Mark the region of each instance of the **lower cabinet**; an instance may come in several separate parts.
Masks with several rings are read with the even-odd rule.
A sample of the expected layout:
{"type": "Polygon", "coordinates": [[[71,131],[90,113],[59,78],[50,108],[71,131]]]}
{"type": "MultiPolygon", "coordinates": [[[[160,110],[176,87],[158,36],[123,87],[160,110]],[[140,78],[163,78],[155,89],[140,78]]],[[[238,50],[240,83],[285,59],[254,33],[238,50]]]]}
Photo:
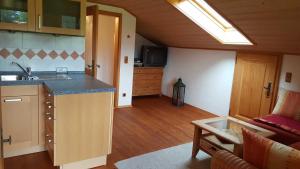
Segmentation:
{"type": "Polygon", "coordinates": [[[39,119],[38,100],[38,90],[36,86],[24,86],[20,87],[11,86],[7,87],[1,87],[1,110],[2,114],[3,142],[3,148],[4,156],[8,157],[22,154],[31,153],[31,148],[39,144],[39,119]],[[21,91],[17,93],[16,91],[21,91]]]}
{"type": "Polygon", "coordinates": [[[52,96],[51,94],[46,94],[46,102],[45,100],[46,107],[45,126],[46,130],[45,137],[46,147],[51,158],[55,166],[61,166],[70,164],[76,162],[108,155],[111,153],[112,137],[113,107],[113,92],[102,93],[76,94],[52,96]]]}

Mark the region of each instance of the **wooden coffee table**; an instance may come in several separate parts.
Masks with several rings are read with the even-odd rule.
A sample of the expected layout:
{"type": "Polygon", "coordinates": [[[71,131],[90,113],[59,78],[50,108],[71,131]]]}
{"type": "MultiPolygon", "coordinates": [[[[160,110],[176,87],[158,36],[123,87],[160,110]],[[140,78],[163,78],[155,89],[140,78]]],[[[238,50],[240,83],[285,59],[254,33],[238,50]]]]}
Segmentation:
{"type": "Polygon", "coordinates": [[[230,117],[215,117],[217,118],[212,118],[201,120],[193,121],[192,123],[195,127],[193,145],[192,157],[195,158],[200,149],[209,154],[213,156],[216,151],[221,150],[226,150],[242,158],[243,147],[243,143],[242,128],[245,128],[256,133],[261,135],[265,137],[269,137],[274,135],[275,133],[271,131],[262,128],[234,118],[230,117]]]}

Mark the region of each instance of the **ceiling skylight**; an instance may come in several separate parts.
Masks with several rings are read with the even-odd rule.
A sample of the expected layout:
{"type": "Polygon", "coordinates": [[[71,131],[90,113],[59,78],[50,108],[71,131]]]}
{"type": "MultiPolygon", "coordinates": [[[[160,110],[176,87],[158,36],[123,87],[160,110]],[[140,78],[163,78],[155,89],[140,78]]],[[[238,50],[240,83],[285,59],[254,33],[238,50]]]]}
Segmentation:
{"type": "Polygon", "coordinates": [[[186,16],[202,28],[219,41],[223,44],[242,45],[253,45],[244,35],[235,28],[225,19],[218,13],[208,4],[203,0],[166,0],[174,6],[186,16]]]}

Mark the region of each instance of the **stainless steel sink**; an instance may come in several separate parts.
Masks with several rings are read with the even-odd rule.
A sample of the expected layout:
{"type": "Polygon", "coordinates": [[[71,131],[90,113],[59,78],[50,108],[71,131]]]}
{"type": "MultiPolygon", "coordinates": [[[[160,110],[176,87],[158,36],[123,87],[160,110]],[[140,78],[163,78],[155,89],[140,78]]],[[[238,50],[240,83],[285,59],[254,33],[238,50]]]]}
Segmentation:
{"type": "Polygon", "coordinates": [[[17,75],[1,75],[0,78],[1,76],[1,81],[13,81],[28,80],[38,80],[39,78],[35,76],[31,76],[17,75]]]}

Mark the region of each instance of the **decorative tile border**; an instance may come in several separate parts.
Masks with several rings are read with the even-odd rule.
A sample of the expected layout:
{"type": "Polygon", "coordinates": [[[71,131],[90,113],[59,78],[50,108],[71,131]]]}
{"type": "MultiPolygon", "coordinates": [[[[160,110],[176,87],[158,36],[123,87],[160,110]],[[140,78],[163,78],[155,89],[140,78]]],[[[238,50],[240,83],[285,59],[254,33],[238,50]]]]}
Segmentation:
{"type": "Polygon", "coordinates": [[[84,52],[80,53],[76,51],[57,50],[49,50],[51,51],[40,49],[23,49],[15,48],[17,49],[9,48],[0,48],[0,57],[2,57],[5,59],[10,56],[14,56],[17,60],[18,59],[23,56],[25,56],[31,59],[34,57],[38,57],[42,59],[43,59],[48,56],[52,58],[53,59],[57,59],[55,58],[60,57],[64,59],[65,60],[69,57],[70,57],[74,60],[75,60],[81,57],[83,59],[85,58],[85,54],[84,52]]]}

